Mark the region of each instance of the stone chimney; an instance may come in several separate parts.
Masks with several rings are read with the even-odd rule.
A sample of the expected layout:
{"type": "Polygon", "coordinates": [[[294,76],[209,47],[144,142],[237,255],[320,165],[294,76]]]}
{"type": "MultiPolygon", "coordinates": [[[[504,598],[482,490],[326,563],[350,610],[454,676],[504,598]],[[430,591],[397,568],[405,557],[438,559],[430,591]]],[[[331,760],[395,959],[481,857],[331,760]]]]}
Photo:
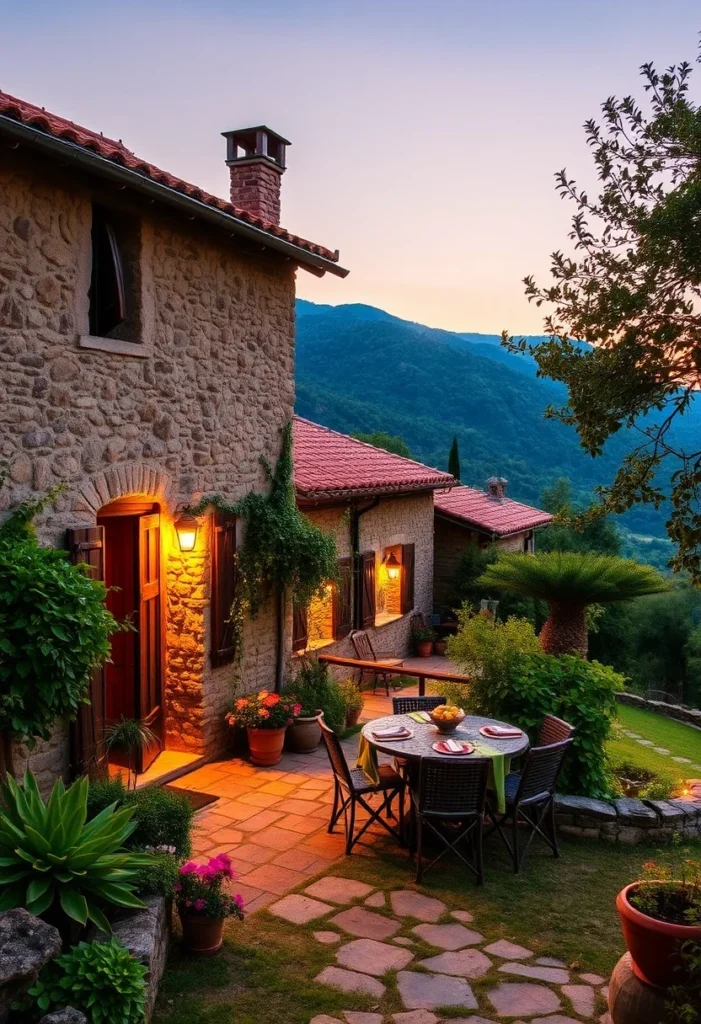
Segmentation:
{"type": "Polygon", "coordinates": [[[252,215],[276,225],[280,225],[280,196],[281,178],[286,166],[285,158],[288,141],[262,124],[254,127],[222,133],[227,140],[227,154],[226,163],[230,170],[230,193],[231,203],[252,215]]]}
{"type": "Polygon", "coordinates": [[[492,476],[486,482],[486,490],[488,497],[492,500],[503,503],[506,499],[506,490],[508,482],[505,478],[492,476]]]}

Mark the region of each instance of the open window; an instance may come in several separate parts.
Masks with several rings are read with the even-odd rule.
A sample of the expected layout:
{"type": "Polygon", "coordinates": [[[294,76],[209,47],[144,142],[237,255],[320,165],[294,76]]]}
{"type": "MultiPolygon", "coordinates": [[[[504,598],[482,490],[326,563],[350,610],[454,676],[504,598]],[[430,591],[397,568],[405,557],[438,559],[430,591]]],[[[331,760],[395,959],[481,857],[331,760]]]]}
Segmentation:
{"type": "Polygon", "coordinates": [[[295,601],[293,605],[293,652],[314,651],[331,643],[336,639],[337,605],[337,585],[329,581],[320,594],[316,594],[308,605],[304,606],[295,601]]]}
{"type": "Polygon", "coordinates": [[[131,218],[113,213],[98,205],[94,205],[91,230],[92,253],[91,278],[89,292],[89,328],[91,336],[130,341],[140,341],[140,234],[138,222],[131,218]]]}
{"type": "Polygon", "coordinates": [[[384,549],[380,569],[377,592],[378,600],[377,621],[378,625],[391,621],[411,612],[414,608],[415,544],[396,544],[384,549]]]}

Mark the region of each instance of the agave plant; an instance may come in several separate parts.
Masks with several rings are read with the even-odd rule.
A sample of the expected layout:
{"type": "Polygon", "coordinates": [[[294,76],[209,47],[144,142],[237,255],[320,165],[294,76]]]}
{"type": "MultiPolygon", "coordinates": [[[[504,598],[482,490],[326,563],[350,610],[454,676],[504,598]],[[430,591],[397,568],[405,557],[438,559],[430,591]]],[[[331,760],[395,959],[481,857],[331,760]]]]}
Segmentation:
{"type": "Polygon", "coordinates": [[[101,907],[108,903],[118,907],[141,908],[145,905],[136,897],[129,882],[138,868],[150,862],[150,856],[122,850],[123,843],[136,826],[130,820],[136,808],[130,807],[117,810],[117,803],[111,804],[91,820],[87,821],[88,780],[85,776],[66,789],[60,779],[54,786],[48,801],[44,803],[32,772],[26,772],[22,789],[10,775],[0,789],[0,911],[21,906],[37,916],[50,911],[62,914],[84,926],[89,920],[108,934],[112,930],[101,907]]]}
{"type": "Polygon", "coordinates": [[[664,577],[652,567],[618,557],[598,554],[554,551],[537,555],[515,554],[502,555],[497,562],[488,567],[478,582],[485,586],[547,601],[549,605],[549,616],[540,634],[540,642],[544,651],[554,655],[573,653],[587,657],[588,635],[585,612],[588,605],[630,600],[669,589],[664,577]]]}

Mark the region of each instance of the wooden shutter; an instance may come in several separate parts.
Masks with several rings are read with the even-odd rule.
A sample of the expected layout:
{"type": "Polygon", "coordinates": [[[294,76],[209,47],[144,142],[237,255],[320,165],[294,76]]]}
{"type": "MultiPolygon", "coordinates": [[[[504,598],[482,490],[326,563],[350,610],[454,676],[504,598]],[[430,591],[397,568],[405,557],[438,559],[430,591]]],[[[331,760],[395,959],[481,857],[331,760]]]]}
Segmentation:
{"type": "MultiPolygon", "coordinates": [[[[75,721],[70,725],[70,744],[69,763],[71,778],[87,773],[94,777],[106,773],[107,758],[104,746],[105,712],[106,703],[105,672],[102,667],[92,675],[87,695],[91,703],[81,705],[75,721]]],[[[105,539],[104,526],[67,530],[67,539],[71,560],[75,564],[84,563],[90,566],[90,578],[103,582],[105,578],[104,547],[105,539]]]]}
{"type": "Polygon", "coordinates": [[[401,560],[402,564],[401,573],[401,613],[406,614],[413,610],[415,601],[415,590],[414,586],[415,568],[415,544],[404,544],[401,549],[401,560]]]}
{"type": "Polygon", "coordinates": [[[211,663],[214,668],[232,662],[236,652],[232,625],[230,619],[235,590],[236,517],[217,510],[213,516],[211,542],[211,663]]]}
{"type": "Polygon", "coordinates": [[[361,554],[362,566],[362,591],[361,612],[362,628],[366,629],[375,625],[376,604],[375,599],[375,552],[371,551],[361,554]]]}
{"type": "Polygon", "coordinates": [[[333,591],[333,635],[336,640],[343,639],[351,631],[352,625],[352,567],[350,558],[343,558],[338,561],[339,575],[339,580],[333,591]]]}
{"type": "Polygon", "coordinates": [[[303,606],[295,602],[293,605],[293,643],[292,648],[294,652],[304,651],[308,644],[308,610],[306,606],[303,606]]]}
{"type": "Polygon", "coordinates": [[[164,719],[161,596],[160,514],[154,513],[139,517],[139,613],[138,617],[139,659],[139,716],[153,733],[154,741],[139,749],[139,759],[136,770],[140,773],[145,771],[161,751],[163,744],[164,719]]]}

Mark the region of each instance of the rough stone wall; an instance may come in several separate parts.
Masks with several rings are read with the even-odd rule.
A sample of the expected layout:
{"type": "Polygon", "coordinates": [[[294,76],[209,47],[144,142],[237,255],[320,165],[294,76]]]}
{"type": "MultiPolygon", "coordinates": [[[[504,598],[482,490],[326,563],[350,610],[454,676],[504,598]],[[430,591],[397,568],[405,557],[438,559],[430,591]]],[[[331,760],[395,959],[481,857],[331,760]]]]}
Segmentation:
{"type": "MultiPolygon", "coordinates": [[[[491,542],[487,535],[436,516],[435,525],[434,554],[434,594],[436,607],[447,606],[453,575],[462,553],[468,545],[484,546],[491,542]]],[[[526,533],[521,533],[494,541],[497,549],[504,552],[523,551],[526,533]]]]}
{"type": "MultiPolygon", "coordinates": [[[[380,578],[380,568],[385,548],[393,545],[415,543],[415,613],[431,614],[433,609],[433,497],[430,493],[402,498],[382,499],[377,507],[360,517],[360,552],[374,550],[376,555],[376,583],[380,578]]],[[[389,623],[367,630],[376,653],[392,653],[400,656],[409,654],[409,633],[411,612],[389,623]]],[[[311,520],[335,536],[340,559],[351,555],[350,528],[345,509],[320,509],[306,512],[311,520]]],[[[323,647],[323,653],[352,657],[356,657],[350,638],[346,638],[323,647]]],[[[348,670],[339,670],[341,675],[348,675],[348,670]]]]}
{"type": "Polygon", "coordinates": [[[625,845],[635,845],[639,843],[668,843],[675,833],[689,839],[697,839],[701,833],[701,803],[690,797],[682,799],[657,800],[630,798],[621,798],[611,801],[605,801],[576,796],[557,795],[555,806],[555,817],[558,830],[570,837],[602,840],[625,845]]]}
{"type": "MultiPolygon", "coordinates": [[[[216,490],[232,501],[266,484],[258,457],[276,460],[282,425],[291,418],[294,396],[294,268],[271,257],[247,253],[226,237],[114,191],[102,192],[100,184],[18,151],[3,150],[0,173],[0,460],[9,466],[9,480],[0,493],[0,512],[60,481],[67,487],[38,525],[41,542],[64,545],[65,528],[94,525],[98,508],[114,498],[139,492],[161,502],[167,589],[169,743],[198,751],[224,740],[222,714],[230,700],[232,668],[210,669],[208,551],[204,528],[194,555],[180,556],[171,523],[176,504],[216,490]],[[91,260],[91,199],[139,221],[141,254],[139,354],[140,358],[82,347],[80,339],[88,335],[88,294],[91,260]]],[[[247,624],[242,679],[248,689],[272,683],[275,643],[270,609],[264,609],[256,622],[247,624]]],[[[53,774],[65,770],[65,743],[58,742],[53,774]]]]}

